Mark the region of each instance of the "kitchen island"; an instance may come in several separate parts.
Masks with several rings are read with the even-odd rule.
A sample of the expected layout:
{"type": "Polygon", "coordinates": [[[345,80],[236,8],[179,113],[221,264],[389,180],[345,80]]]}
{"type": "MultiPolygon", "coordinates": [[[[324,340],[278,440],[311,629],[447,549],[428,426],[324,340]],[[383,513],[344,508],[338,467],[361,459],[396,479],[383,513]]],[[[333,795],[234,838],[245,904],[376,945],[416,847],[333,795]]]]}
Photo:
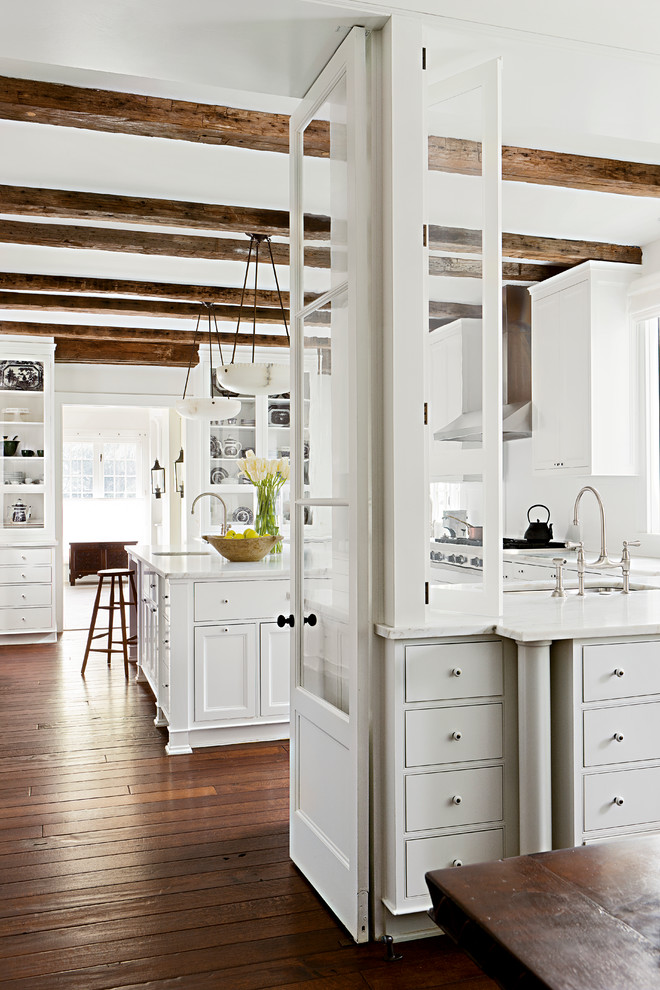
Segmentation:
{"type": "MultiPolygon", "coordinates": [[[[379,768],[383,781],[383,826],[387,868],[382,900],[391,917],[424,911],[430,906],[423,879],[425,871],[631,834],[660,832],[660,739],[656,730],[660,708],[660,626],[660,593],[656,561],[632,577],[647,588],[625,595],[619,591],[552,598],[550,590],[518,590],[530,585],[510,585],[501,617],[435,612],[424,626],[410,628],[376,627],[384,642],[383,684],[385,726],[379,768]]],[[[389,930],[398,931],[390,917],[389,930]]]]}
{"type": "Polygon", "coordinates": [[[234,563],[225,560],[207,544],[199,542],[187,546],[167,547],[134,546],[126,549],[137,572],[138,604],[138,680],[147,682],[154,694],[156,706],[155,724],[168,730],[167,754],[189,753],[199,747],[288,737],[289,657],[289,628],[277,626],[276,615],[289,612],[289,558],[287,550],[258,562],[234,563]]]}

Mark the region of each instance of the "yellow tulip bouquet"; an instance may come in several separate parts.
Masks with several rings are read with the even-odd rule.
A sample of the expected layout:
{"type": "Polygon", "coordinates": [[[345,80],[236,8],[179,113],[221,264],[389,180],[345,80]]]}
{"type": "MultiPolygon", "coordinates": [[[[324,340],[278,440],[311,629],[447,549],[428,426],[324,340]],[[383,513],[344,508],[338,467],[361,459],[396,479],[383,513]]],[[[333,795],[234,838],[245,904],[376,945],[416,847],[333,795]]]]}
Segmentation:
{"type": "MultiPolygon", "coordinates": [[[[257,458],[253,450],[248,450],[246,457],[238,460],[239,469],[257,489],[257,512],[255,526],[258,535],[280,535],[276,517],[276,500],[279,490],[290,477],[290,465],[287,457],[273,459],[257,458]]],[[[274,545],[270,553],[278,553],[282,551],[282,540],[274,545]]]]}

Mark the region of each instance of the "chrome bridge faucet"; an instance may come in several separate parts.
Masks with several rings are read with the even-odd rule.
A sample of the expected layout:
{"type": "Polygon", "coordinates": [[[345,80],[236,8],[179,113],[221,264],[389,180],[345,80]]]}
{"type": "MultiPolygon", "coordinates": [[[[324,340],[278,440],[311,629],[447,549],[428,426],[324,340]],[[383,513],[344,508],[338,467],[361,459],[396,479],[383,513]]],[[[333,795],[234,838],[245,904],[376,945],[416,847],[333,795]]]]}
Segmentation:
{"type": "Polygon", "coordinates": [[[195,506],[199,500],[206,496],[217,499],[222,505],[223,509],[223,523],[220,536],[223,536],[227,530],[227,508],[226,504],[222,498],[214,492],[203,492],[196,496],[191,505],[191,515],[194,515],[195,506]]]}
{"type": "Polygon", "coordinates": [[[628,594],[630,590],[629,581],[631,562],[629,547],[640,546],[639,541],[623,541],[623,548],[621,561],[613,561],[609,559],[606,546],[606,526],[604,505],[599,491],[591,486],[584,486],[578,493],[574,505],[572,526],[569,531],[572,537],[577,536],[578,542],[568,542],[571,548],[577,548],[578,595],[584,596],[584,577],[586,564],[584,550],[584,543],[580,540],[579,517],[579,506],[581,499],[585,492],[590,491],[595,497],[598,504],[600,516],[600,533],[601,543],[599,556],[595,561],[589,562],[589,566],[605,569],[612,569],[621,567],[623,580],[623,593],[628,594]]]}

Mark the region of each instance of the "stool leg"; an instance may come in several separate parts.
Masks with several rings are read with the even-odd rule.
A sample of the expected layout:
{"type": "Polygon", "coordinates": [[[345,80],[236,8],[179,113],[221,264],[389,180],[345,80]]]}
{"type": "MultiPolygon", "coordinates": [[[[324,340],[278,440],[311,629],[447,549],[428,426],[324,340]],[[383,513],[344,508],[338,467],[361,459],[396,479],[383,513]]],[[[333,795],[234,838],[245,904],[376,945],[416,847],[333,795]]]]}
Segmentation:
{"type": "Polygon", "coordinates": [[[85,676],[84,674],[87,663],[94,631],[99,608],[103,579],[102,576],[99,580],[93,608],[93,610],[87,642],[81,671],[81,675],[85,676]]]}
{"type": "Polygon", "coordinates": [[[111,577],[111,582],[109,604],[108,632],[107,655],[107,664],[109,668],[111,665],[111,656],[113,633],[113,623],[115,604],[115,577],[114,573],[111,577]]]}
{"type": "Polygon", "coordinates": [[[123,577],[118,577],[119,602],[119,606],[122,636],[122,641],[124,668],[126,680],[129,680],[128,659],[128,648],[126,622],[125,609],[125,600],[123,590],[123,577]]]}
{"type": "MultiPolygon", "coordinates": [[[[135,613],[136,625],[137,623],[137,614],[138,602],[136,585],[134,572],[131,570],[129,577],[129,617],[132,608],[135,608],[135,613]]],[[[128,643],[134,646],[137,642],[137,632],[128,638],[128,643]]]]}

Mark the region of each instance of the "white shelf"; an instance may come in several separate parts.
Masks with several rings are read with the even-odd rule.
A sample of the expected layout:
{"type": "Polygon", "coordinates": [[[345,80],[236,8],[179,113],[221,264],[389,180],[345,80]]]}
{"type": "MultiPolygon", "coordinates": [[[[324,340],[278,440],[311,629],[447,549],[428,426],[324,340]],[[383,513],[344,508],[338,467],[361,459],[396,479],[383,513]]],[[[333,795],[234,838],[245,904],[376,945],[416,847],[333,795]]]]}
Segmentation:
{"type": "Polygon", "coordinates": [[[30,484],[20,483],[4,484],[0,481],[0,492],[4,491],[7,494],[13,494],[26,492],[39,493],[44,493],[46,487],[42,484],[30,484]]]}
{"type": "Polygon", "coordinates": [[[29,426],[43,426],[44,424],[43,420],[27,421],[29,420],[0,420],[0,426],[14,427],[29,426]]]}

